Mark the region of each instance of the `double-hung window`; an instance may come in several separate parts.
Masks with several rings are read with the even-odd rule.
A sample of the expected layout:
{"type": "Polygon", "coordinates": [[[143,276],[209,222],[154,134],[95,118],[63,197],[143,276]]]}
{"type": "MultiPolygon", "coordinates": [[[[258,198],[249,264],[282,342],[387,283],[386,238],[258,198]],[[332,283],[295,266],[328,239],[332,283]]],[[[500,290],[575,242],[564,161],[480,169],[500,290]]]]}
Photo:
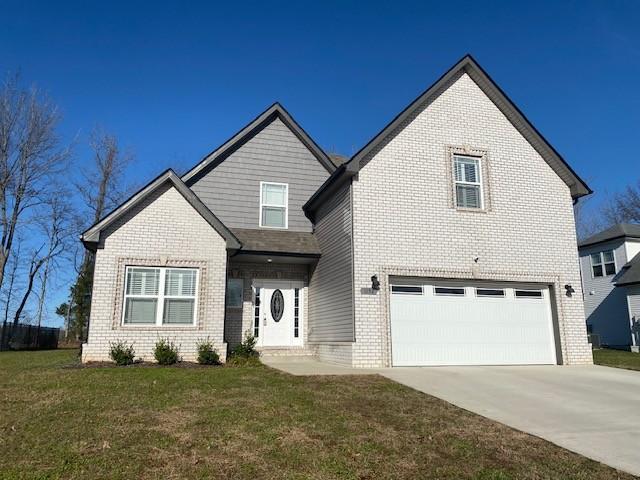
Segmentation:
{"type": "Polygon", "coordinates": [[[281,228],[288,229],[288,184],[261,182],[260,187],[260,227],[281,228]]]}
{"type": "Polygon", "coordinates": [[[476,157],[458,155],[454,155],[453,161],[454,165],[455,190],[456,204],[458,208],[483,209],[483,204],[482,177],[480,165],[480,158],[476,157]]]}
{"type": "Polygon", "coordinates": [[[196,316],[198,277],[198,269],[191,268],[145,267],[127,266],[125,277],[125,290],[123,312],[123,325],[194,325],[196,316]]]}
{"type": "Polygon", "coordinates": [[[601,252],[591,254],[591,261],[592,271],[593,277],[601,277],[605,276],[614,275],[616,271],[615,259],[613,250],[608,250],[601,252]]]}

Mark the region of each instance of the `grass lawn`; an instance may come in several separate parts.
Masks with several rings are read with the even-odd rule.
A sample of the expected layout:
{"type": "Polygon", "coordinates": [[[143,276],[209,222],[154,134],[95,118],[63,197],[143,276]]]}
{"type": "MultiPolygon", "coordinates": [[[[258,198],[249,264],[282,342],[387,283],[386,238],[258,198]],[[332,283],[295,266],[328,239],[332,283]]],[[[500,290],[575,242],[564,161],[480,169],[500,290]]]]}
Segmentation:
{"type": "Polygon", "coordinates": [[[501,480],[512,479],[598,479],[633,478],[544,441],[514,430],[377,376],[325,377],[292,377],[264,367],[227,368],[135,367],[76,368],[73,351],[0,352],[0,479],[198,479],[221,478],[360,479],[409,478],[501,480]]]}
{"type": "Polygon", "coordinates": [[[636,370],[640,370],[640,354],[627,351],[610,349],[598,349],[593,351],[594,363],[605,366],[636,370]]]}

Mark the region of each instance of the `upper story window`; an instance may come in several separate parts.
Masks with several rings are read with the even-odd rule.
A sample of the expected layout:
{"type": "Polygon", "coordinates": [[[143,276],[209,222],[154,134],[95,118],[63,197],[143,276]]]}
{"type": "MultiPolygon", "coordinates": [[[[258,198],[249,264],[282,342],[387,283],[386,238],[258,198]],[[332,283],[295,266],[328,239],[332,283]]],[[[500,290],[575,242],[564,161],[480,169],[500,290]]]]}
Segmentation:
{"type": "Polygon", "coordinates": [[[260,227],[281,228],[288,229],[288,185],[281,183],[273,183],[261,182],[260,186],[261,190],[260,195],[260,227]]]}
{"type": "Polygon", "coordinates": [[[125,289],[123,315],[123,325],[193,325],[195,321],[197,284],[198,284],[198,269],[187,268],[141,267],[129,266],[126,269],[125,289]]]}
{"type": "Polygon", "coordinates": [[[593,277],[600,277],[614,275],[616,271],[615,259],[613,250],[607,250],[605,251],[591,254],[591,264],[593,277]]]}
{"type": "Polygon", "coordinates": [[[456,154],[453,159],[454,166],[455,188],[456,205],[460,208],[479,209],[483,208],[483,198],[480,158],[476,157],[458,155],[456,154]]]}

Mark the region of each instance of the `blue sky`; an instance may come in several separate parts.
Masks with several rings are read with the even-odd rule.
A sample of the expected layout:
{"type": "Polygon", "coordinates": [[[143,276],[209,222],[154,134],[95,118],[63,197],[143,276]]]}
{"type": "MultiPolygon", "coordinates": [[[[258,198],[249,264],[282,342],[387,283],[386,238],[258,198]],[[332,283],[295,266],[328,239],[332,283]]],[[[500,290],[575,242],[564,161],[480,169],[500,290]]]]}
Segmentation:
{"type": "Polygon", "coordinates": [[[88,162],[89,153],[83,143],[92,127],[100,125],[117,136],[137,157],[129,172],[133,181],[141,185],[169,166],[186,170],[277,99],[324,149],[349,155],[356,151],[423,90],[466,53],[471,53],[596,193],[592,204],[640,177],[640,163],[634,154],[640,134],[640,1],[492,2],[223,2],[57,2],[3,1],[0,34],[0,73],[20,71],[23,81],[39,85],[58,103],[64,116],[63,131],[68,140],[77,136],[76,163],[88,162]]]}

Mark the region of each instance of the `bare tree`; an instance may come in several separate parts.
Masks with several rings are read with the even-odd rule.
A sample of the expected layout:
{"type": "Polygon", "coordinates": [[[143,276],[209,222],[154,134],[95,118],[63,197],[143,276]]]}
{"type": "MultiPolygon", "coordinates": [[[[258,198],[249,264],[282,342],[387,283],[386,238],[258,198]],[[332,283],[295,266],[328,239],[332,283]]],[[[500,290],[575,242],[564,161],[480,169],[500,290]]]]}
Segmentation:
{"type": "Polygon", "coordinates": [[[612,224],[617,223],[640,223],[640,180],[634,185],[628,185],[622,192],[615,194],[609,204],[605,206],[603,213],[608,222],[612,224]]]}
{"type": "MultiPolygon", "coordinates": [[[[36,317],[38,328],[42,323],[48,285],[52,274],[55,268],[59,266],[57,263],[60,257],[68,250],[72,234],[75,230],[72,226],[72,213],[70,205],[66,202],[66,196],[62,195],[58,195],[51,199],[50,208],[51,217],[43,219],[41,226],[43,233],[48,239],[48,250],[45,256],[44,267],[40,272],[39,284],[38,303],[36,317]]],[[[63,193],[62,189],[59,193],[63,193]]]]}
{"type": "Polygon", "coordinates": [[[116,207],[121,201],[126,193],[123,182],[124,171],[132,159],[132,154],[122,150],[115,136],[97,128],[91,134],[89,143],[94,153],[94,158],[90,168],[82,170],[82,181],[77,183],[76,186],[86,206],[91,213],[91,224],[96,223],[110,210],[116,207]]]}
{"type": "Polygon", "coordinates": [[[5,326],[8,321],[10,308],[16,286],[16,280],[18,271],[20,264],[20,253],[22,241],[20,238],[17,238],[15,246],[10,255],[9,264],[10,266],[6,284],[6,288],[4,292],[5,297],[4,300],[5,305],[4,312],[3,323],[5,326]]]}
{"type": "Polygon", "coordinates": [[[602,208],[597,208],[593,203],[593,197],[580,198],[574,207],[574,211],[577,235],[578,239],[581,240],[589,237],[609,226],[609,223],[605,217],[603,219],[602,208]]]}
{"type": "MultiPolygon", "coordinates": [[[[49,215],[46,217],[41,217],[38,222],[46,241],[42,246],[32,252],[27,277],[27,284],[21,300],[14,314],[13,326],[16,327],[19,322],[25,307],[33,290],[36,278],[43,267],[47,270],[54,260],[64,252],[72,230],[69,222],[70,214],[68,205],[65,203],[64,196],[53,196],[48,206],[49,215]]],[[[46,293],[46,282],[41,292],[39,301],[43,303],[46,293]]],[[[41,312],[41,304],[39,307],[39,315],[41,312]]],[[[45,275],[44,279],[45,283],[47,278],[45,275]]]]}
{"type": "MultiPolygon", "coordinates": [[[[115,136],[98,129],[91,134],[90,143],[94,153],[94,158],[90,168],[84,170],[82,181],[76,185],[79,192],[89,210],[92,223],[96,223],[109,211],[122,202],[127,192],[123,184],[124,172],[127,166],[132,160],[132,154],[122,150],[115,136]]],[[[89,252],[85,250],[76,282],[73,287],[68,309],[69,313],[73,312],[73,318],[76,323],[74,327],[78,339],[82,339],[85,332],[85,327],[88,323],[93,276],[94,256],[89,252]]]]}
{"type": "Polygon", "coordinates": [[[62,169],[69,156],[69,149],[61,147],[61,142],[57,133],[60,117],[56,107],[34,87],[28,90],[20,88],[17,77],[11,77],[0,88],[0,286],[3,282],[5,270],[19,223],[24,219],[25,214],[43,202],[49,192],[49,179],[62,169]]]}

